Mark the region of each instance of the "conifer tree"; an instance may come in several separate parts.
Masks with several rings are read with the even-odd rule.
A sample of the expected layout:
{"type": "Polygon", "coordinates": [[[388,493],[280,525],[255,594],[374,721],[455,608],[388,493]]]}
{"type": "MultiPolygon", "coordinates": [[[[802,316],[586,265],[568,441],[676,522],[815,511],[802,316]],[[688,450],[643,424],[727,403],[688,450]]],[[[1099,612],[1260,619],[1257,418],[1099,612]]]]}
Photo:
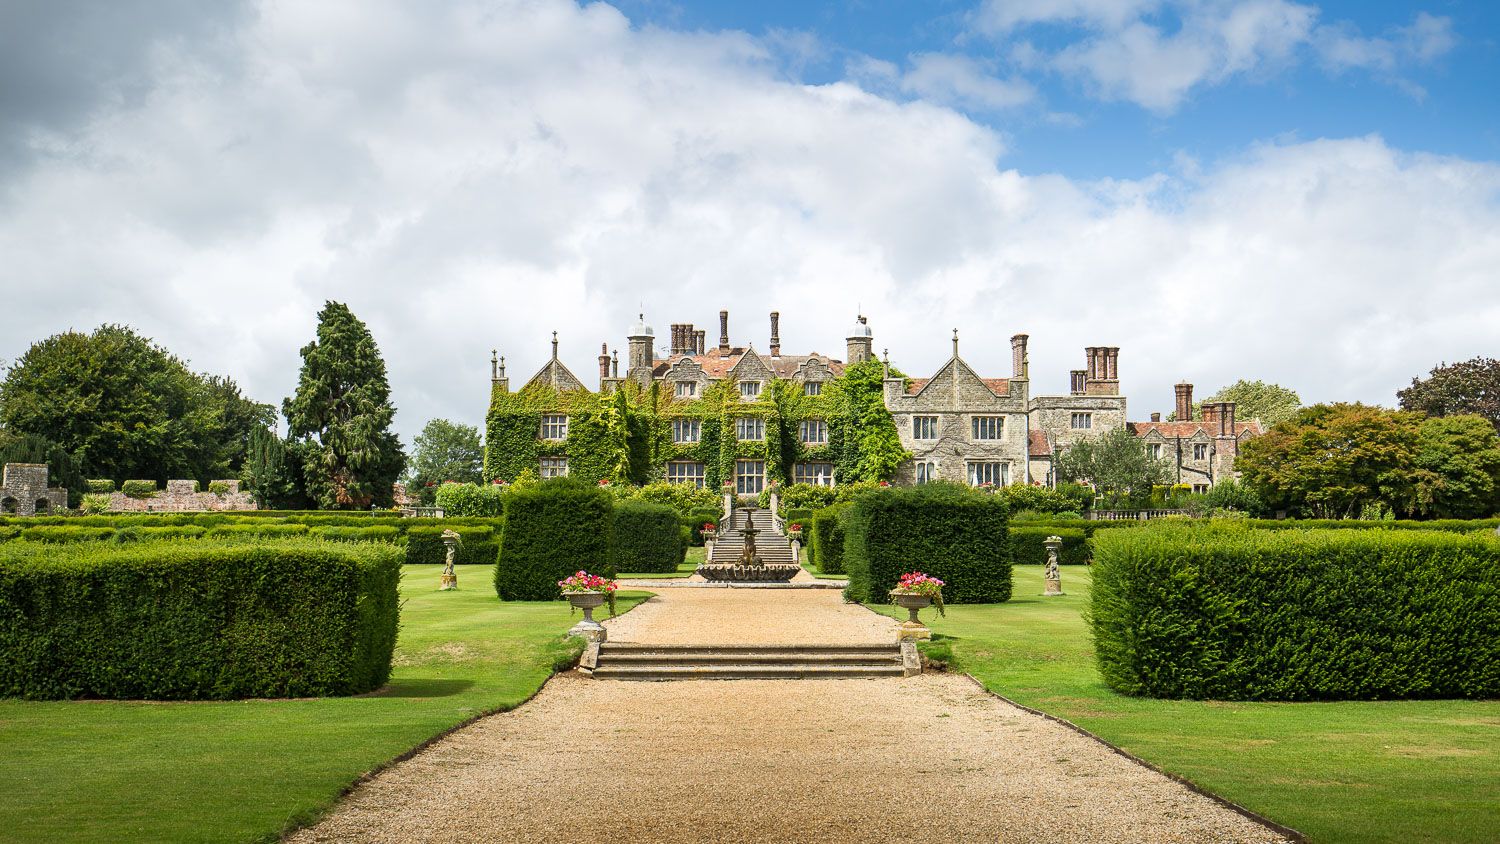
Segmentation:
{"type": "Polygon", "coordinates": [[[390,400],[385,366],[368,328],[342,303],[328,301],[320,313],[316,340],[300,350],[304,361],[296,394],[282,402],[291,437],[305,443],[303,468],[308,494],[322,509],[363,509],[375,505],[389,507],[393,502],[393,484],[404,468],[405,458],[398,438],[388,430],[396,411],[390,400]]]}

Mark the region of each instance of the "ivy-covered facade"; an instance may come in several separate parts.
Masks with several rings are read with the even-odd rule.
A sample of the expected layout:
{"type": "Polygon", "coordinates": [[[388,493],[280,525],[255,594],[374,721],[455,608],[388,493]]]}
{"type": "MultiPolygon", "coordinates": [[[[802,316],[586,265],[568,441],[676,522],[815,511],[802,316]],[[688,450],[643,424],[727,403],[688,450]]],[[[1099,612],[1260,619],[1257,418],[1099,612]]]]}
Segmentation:
{"type": "Polygon", "coordinates": [[[512,392],[499,360],[494,361],[484,474],[487,480],[513,481],[521,477],[565,474],[591,482],[685,482],[716,490],[729,481],[741,495],[758,494],[769,482],[827,484],[889,478],[906,454],[880,397],[886,377],[901,378],[874,359],[866,337],[850,339],[853,365],[821,354],[782,356],[773,333],[772,355],[727,345],[700,353],[702,332],[693,348],[686,346],[693,334],[674,325],[672,356],[658,361],[650,349],[655,333],[642,322],[631,331],[630,368],[622,378],[610,356],[600,355],[600,389],[592,392],[557,359],[555,337],[552,359],[520,389],[512,392]]]}

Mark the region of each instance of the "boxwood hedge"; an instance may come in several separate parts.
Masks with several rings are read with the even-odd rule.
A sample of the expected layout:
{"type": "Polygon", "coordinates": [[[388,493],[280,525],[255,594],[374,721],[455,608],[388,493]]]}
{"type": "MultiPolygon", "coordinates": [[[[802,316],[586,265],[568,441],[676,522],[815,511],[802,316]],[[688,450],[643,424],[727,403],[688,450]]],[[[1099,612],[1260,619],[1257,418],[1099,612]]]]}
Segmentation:
{"type": "Polygon", "coordinates": [[[613,556],[615,567],[622,571],[646,573],[674,573],[685,558],[686,547],[681,519],[676,510],[669,506],[635,499],[626,499],[614,505],[614,541],[613,556]]]}
{"type": "MultiPolygon", "coordinates": [[[[484,565],[495,565],[499,549],[499,537],[493,528],[486,526],[466,526],[458,525],[450,528],[460,535],[461,542],[455,554],[455,565],[479,564],[484,565]]],[[[444,527],[417,527],[406,532],[406,564],[446,564],[446,547],[441,538],[444,527]]]]}
{"type": "Polygon", "coordinates": [[[580,570],[611,576],[616,572],[611,556],[613,537],[613,496],[606,490],[569,477],[547,480],[526,489],[510,491],[505,502],[505,529],[495,573],[496,590],[502,600],[547,600],[561,597],[557,582],[580,570]]]}
{"type": "Polygon", "coordinates": [[[810,558],[822,574],[838,574],[844,572],[845,533],[841,520],[842,515],[850,505],[849,501],[817,510],[813,516],[809,542],[810,558]]]}
{"type": "Polygon", "coordinates": [[[1059,564],[1064,565],[1087,565],[1090,549],[1089,541],[1084,530],[1076,528],[1063,528],[1018,526],[1011,529],[1015,563],[1020,564],[1044,565],[1047,560],[1045,541],[1050,536],[1058,536],[1063,542],[1059,555],[1059,564]]]}
{"type": "Polygon", "coordinates": [[[1500,697],[1500,541],[1490,537],[1424,531],[1302,530],[1265,531],[1166,525],[1134,531],[1105,531],[1096,536],[1090,617],[1101,673],[1108,684],[1122,693],[1170,698],[1296,701],[1387,698],[1500,697]]]}
{"type": "Polygon", "coordinates": [[[304,538],[254,541],[140,542],[127,545],[11,543],[0,548],[0,695],[41,699],[104,698],[127,699],[226,699],[360,694],[383,685],[388,678],[398,619],[399,550],[389,545],[328,543],[304,538]]]}
{"type": "Polygon", "coordinates": [[[887,487],[857,498],[841,518],[846,532],[844,560],[850,582],[848,596],[862,602],[885,602],[901,574],[918,570],[945,581],[944,602],[953,604],[1006,602],[1012,592],[1012,547],[1008,527],[1008,506],[1004,498],[952,483],[936,482],[907,488],[887,487]]]}

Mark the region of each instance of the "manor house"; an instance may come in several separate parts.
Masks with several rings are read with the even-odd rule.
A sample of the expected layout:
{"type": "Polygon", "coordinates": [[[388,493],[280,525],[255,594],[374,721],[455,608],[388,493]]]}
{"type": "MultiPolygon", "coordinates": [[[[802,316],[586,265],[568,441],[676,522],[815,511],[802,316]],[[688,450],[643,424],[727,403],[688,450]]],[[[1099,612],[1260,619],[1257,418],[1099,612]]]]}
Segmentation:
{"type": "MultiPolygon", "coordinates": [[[[928,377],[892,377],[888,351],[881,362],[883,399],[909,458],[898,467],[893,482],[911,484],[941,479],[977,485],[1054,484],[1053,456],[1080,439],[1126,426],[1156,456],[1173,464],[1176,482],[1201,491],[1233,474],[1233,461],[1243,440],[1261,433],[1258,421],[1237,422],[1233,403],[1208,404],[1194,421],[1190,384],[1178,384],[1175,421],[1165,422],[1154,412],[1149,422],[1129,422],[1120,384],[1117,347],[1086,347],[1084,368],[1070,372],[1069,392],[1061,395],[1032,395],[1025,333],[1010,337],[1011,372],[1005,377],[985,376],[960,356],[956,329],[950,358],[928,377]]],[[[708,347],[705,332],[689,324],[672,324],[668,341],[658,349],[655,330],[642,317],[627,335],[626,371],[621,375],[619,354],[601,345],[597,394],[610,394],[629,382],[668,398],[660,424],[671,445],[653,456],[652,476],[701,486],[732,482],[740,494],[757,494],[770,478],[825,485],[836,483],[839,433],[820,400],[826,386],[844,375],[845,366],[876,361],[873,330],[862,315],[847,330],[843,360],[819,353],[782,354],[778,312],[771,312],[766,352],[730,343],[728,311],[720,311],[719,344],[708,347]],[[709,419],[693,408],[714,389],[731,395],[731,411],[709,419]],[[797,398],[793,419],[766,398],[775,381],[797,398]]],[[[535,473],[542,478],[572,473],[582,455],[568,449],[571,415],[560,404],[554,412],[539,412],[535,473]]],[[[589,393],[589,388],[560,361],[555,331],[551,358],[521,389],[550,388],[560,394],[589,393]]],[[[502,358],[492,356],[492,412],[510,391],[502,358]]]]}

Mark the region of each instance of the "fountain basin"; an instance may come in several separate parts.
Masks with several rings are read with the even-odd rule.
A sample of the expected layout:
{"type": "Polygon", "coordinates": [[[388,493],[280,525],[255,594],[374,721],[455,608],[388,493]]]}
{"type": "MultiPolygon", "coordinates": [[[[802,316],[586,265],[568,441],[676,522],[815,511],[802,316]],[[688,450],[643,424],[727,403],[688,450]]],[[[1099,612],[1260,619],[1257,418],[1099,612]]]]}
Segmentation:
{"type": "Polygon", "coordinates": [[[788,582],[803,569],[800,565],[771,563],[760,565],[726,564],[705,564],[698,567],[695,572],[710,581],[731,582],[788,582]]]}

